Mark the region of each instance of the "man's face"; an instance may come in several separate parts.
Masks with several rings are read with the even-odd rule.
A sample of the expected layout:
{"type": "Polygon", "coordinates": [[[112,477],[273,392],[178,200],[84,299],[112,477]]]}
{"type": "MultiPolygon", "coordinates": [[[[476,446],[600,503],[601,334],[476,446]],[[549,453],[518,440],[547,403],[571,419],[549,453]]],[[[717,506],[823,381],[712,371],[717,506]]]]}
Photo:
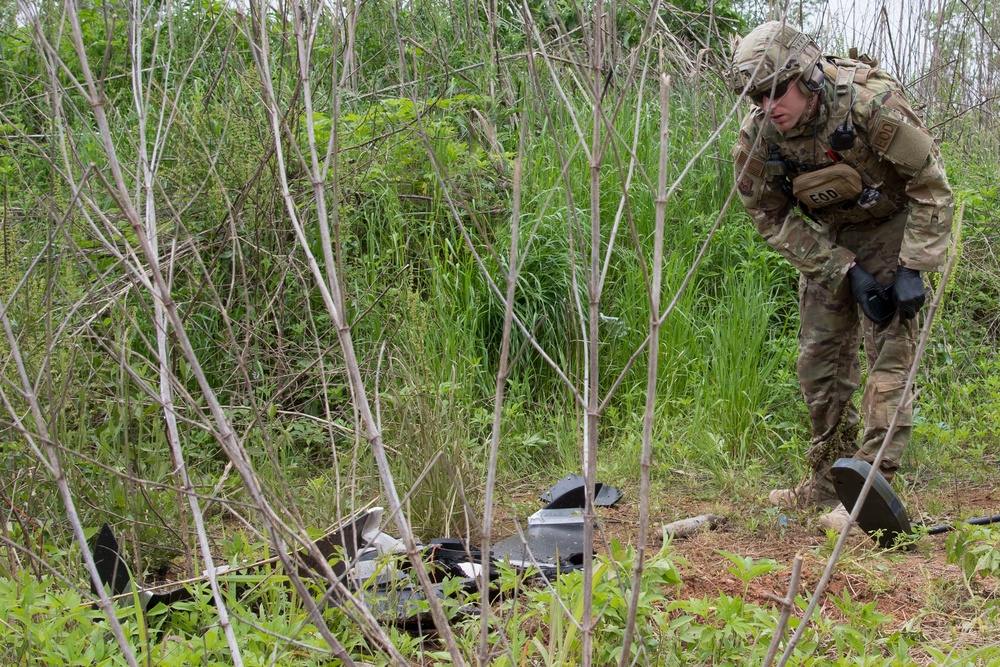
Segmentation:
{"type": "Polygon", "coordinates": [[[781,132],[785,132],[795,127],[804,118],[811,107],[812,97],[804,94],[795,80],[789,81],[785,91],[776,90],[773,99],[766,94],[760,97],[759,101],[754,100],[764,111],[775,127],[781,132]]]}

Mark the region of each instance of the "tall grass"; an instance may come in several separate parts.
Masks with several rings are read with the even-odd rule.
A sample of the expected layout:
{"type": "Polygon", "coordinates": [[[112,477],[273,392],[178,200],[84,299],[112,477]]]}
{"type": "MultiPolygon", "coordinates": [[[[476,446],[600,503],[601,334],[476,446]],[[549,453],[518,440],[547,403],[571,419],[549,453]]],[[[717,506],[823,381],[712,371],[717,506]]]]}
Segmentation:
{"type": "MultiPolygon", "coordinates": [[[[732,470],[760,464],[776,468],[806,443],[793,371],[795,272],[766,248],[742,214],[729,212],[678,304],[660,327],[653,401],[648,401],[644,342],[650,331],[650,264],[658,231],[662,234],[664,302],[679,289],[731,193],[730,128],[713,138],[730,99],[704,69],[718,54],[701,50],[699,21],[621,54],[598,109],[613,119],[605,126],[581,80],[598,70],[581,66],[586,46],[584,12],[538,12],[539,33],[522,26],[512,4],[475,18],[469,7],[365,5],[353,47],[360,70],[338,78],[342,14],[321,11],[242,13],[216,5],[186,5],[176,20],[172,53],[150,36],[166,25],[108,4],[106,19],[84,10],[80,51],[46,46],[40,36],[78,9],[70,2],[64,15],[39,7],[37,33],[10,20],[4,37],[3,148],[18,151],[18,164],[0,157],[4,209],[0,315],[12,323],[0,346],[6,414],[0,426],[4,526],[39,562],[8,548],[4,568],[39,568],[51,547],[68,553],[67,524],[80,534],[108,519],[120,527],[136,572],[168,567],[194,574],[212,556],[211,531],[190,524],[197,516],[266,533],[282,554],[311,529],[336,523],[361,506],[401,494],[406,525],[423,538],[448,533],[475,538],[491,439],[499,439],[499,485],[507,490],[527,479],[538,486],[580,467],[585,431],[602,474],[637,474],[637,442],[650,409],[657,464],[732,470]],[[517,268],[512,311],[524,328],[511,335],[510,374],[498,383],[506,306],[492,287],[517,268]],[[667,108],[653,90],[624,77],[629,62],[657,62],[675,78],[667,108]],[[41,64],[73,74],[101,62],[101,98],[88,100],[59,74],[39,76],[41,64]],[[592,327],[586,311],[592,242],[607,273],[592,327]],[[580,388],[592,378],[600,399],[620,376],[623,382],[586,428],[580,388]],[[608,149],[594,182],[583,146],[596,135],[608,149]],[[317,21],[315,50],[303,49],[292,19],[317,21]],[[513,156],[521,158],[519,229],[513,228],[513,156]],[[660,177],[678,185],[667,202],[657,200],[660,177]],[[267,45],[276,71],[265,74],[259,50],[267,45]],[[524,53],[543,39],[555,58],[524,53]],[[515,268],[506,257],[515,233],[520,255],[515,268]],[[139,243],[146,223],[159,246],[139,243]],[[96,126],[107,113],[117,125],[104,133],[96,126]],[[131,132],[142,120],[155,138],[131,132]],[[665,143],[660,143],[663,112],[669,112],[665,143]],[[65,476],[53,473],[55,460],[67,463],[65,476]],[[169,337],[162,308],[173,308],[169,337]],[[111,165],[123,182],[108,187],[111,165]],[[23,374],[14,366],[15,352],[27,363],[23,374]],[[25,450],[28,441],[52,450],[25,450]]],[[[987,179],[962,184],[980,216],[966,250],[976,262],[956,289],[975,293],[945,325],[948,343],[940,351],[929,388],[940,400],[921,433],[930,440],[969,411],[948,382],[975,370],[992,397],[995,355],[978,348],[964,321],[975,320],[995,340],[995,267],[989,224],[997,209],[995,186],[987,179]]],[[[615,24],[637,39],[645,17],[615,24]]],[[[76,580],[76,562],[49,560],[76,580]]]]}

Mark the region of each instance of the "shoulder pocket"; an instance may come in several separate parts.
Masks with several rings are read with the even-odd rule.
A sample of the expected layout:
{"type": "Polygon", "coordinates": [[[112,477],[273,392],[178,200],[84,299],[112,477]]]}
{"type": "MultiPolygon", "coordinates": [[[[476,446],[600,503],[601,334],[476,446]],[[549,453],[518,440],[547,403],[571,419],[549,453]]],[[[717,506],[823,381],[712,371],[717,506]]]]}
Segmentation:
{"type": "Polygon", "coordinates": [[[739,195],[745,207],[750,208],[757,208],[760,203],[764,187],[764,161],[750,154],[744,147],[737,145],[732,152],[734,160],[734,174],[739,195]]]}
{"type": "Polygon", "coordinates": [[[869,142],[873,149],[882,157],[912,173],[922,168],[931,152],[934,140],[920,129],[909,124],[897,113],[890,109],[883,108],[875,116],[869,134],[869,142]]]}

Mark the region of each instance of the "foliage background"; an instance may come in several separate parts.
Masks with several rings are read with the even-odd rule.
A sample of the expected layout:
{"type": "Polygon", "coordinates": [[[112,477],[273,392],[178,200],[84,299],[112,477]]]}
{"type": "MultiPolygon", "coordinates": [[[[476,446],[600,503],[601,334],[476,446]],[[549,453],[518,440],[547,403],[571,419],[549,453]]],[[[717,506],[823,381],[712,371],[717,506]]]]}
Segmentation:
{"type": "MultiPolygon", "coordinates": [[[[39,578],[50,568],[84,589],[61,482],[73,496],[80,526],[91,531],[107,520],[126,539],[134,572],[181,577],[200,572],[197,531],[170,441],[176,437],[219,555],[238,534],[250,553],[268,547],[244,478],[234,472],[201,380],[210,386],[267,500],[291,526],[327,528],[384,493],[376,457],[368,446],[340,327],[323,302],[304,249],[339,276],[359,374],[372,396],[392,473],[416,536],[474,535],[485,500],[505,307],[489,281],[503,286],[513,234],[523,250],[514,309],[537,345],[516,329],[510,339],[514,356],[501,409],[498,475],[501,488],[580,471],[585,412],[540,350],[578,387],[596,370],[602,394],[624,375],[598,426],[599,475],[614,481],[638,479],[646,389],[644,364],[628,365],[649,331],[648,268],[653,249],[660,113],[669,113],[667,180],[678,184],[664,211],[664,294],[673,297],[720,214],[722,225],[660,334],[652,435],[654,483],[667,484],[675,470],[692,472],[734,499],[753,497],[758,483],[794,483],[802,478],[808,434],[794,379],[796,275],[757,238],[741,211],[725,206],[732,189],[728,150],[740,110],[717,76],[731,37],[778,8],[688,1],[661,5],[649,29],[647,4],[612,3],[606,25],[605,108],[614,131],[600,175],[600,243],[609,248],[598,330],[599,366],[587,367],[587,326],[576,305],[587,300],[591,169],[578,137],[592,132],[585,62],[593,33],[591,8],[567,3],[357,3],[303,6],[316,20],[304,78],[291,7],[198,1],[147,6],[109,2],[5,5],[0,10],[0,191],[3,217],[0,292],[10,331],[0,342],[6,413],[0,424],[5,595],[27,606],[34,586],[69,608],[72,588],[39,578]],[[120,194],[108,185],[112,161],[124,165],[125,187],[155,220],[164,273],[199,368],[179,353],[161,359],[156,306],[120,194]],[[274,139],[255,49],[266,41],[280,132],[274,139]],[[105,138],[82,85],[91,67],[110,126],[105,138]],[[176,406],[177,436],[165,425],[160,377],[165,367],[176,406]],[[313,147],[332,146],[330,169],[319,183],[307,157],[313,147]],[[653,71],[672,77],[668,109],[659,105],[653,71]],[[81,54],[69,32],[67,12],[79,19],[81,54]],[[325,215],[333,216],[331,245],[320,232],[325,215]],[[631,65],[646,73],[641,87],[626,75],[631,65]],[[289,217],[290,206],[303,222],[303,240],[289,217]],[[48,469],[53,455],[63,464],[64,478],[48,469]],[[326,193],[330,213],[317,206],[316,190],[326,193]],[[543,44],[552,58],[525,58],[543,44]]],[[[939,4],[871,36],[876,54],[905,74],[946,154],[957,199],[966,206],[961,265],[951,280],[921,377],[922,393],[906,469],[925,480],[954,470],[972,478],[982,461],[996,461],[999,402],[996,228],[996,7],[968,2],[939,4]],[[892,46],[911,35],[927,48],[906,57],[892,46]]],[[[28,665],[28,646],[49,642],[8,621],[9,654],[28,665]]],[[[306,612],[275,594],[286,634],[306,612]]],[[[66,617],[59,626],[81,634],[84,620],[66,617]]]]}

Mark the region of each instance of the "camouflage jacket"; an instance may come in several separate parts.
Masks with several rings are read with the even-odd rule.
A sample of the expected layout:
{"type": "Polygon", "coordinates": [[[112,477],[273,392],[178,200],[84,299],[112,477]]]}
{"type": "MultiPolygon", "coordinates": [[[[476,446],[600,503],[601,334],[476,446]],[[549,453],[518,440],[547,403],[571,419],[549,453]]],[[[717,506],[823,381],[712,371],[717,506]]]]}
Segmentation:
{"type": "MultiPolygon", "coordinates": [[[[816,116],[783,134],[772,125],[762,109],[754,108],[745,118],[732,151],[738,193],[763,238],[803,274],[831,290],[838,288],[855,256],[851,250],[835,244],[837,226],[878,225],[904,210],[909,211],[898,264],[924,272],[942,269],[951,233],[952,195],[939,150],[897,85],[884,85],[891,77],[868,81],[864,64],[838,59],[825,62],[826,79],[816,116]],[[868,210],[857,205],[857,196],[830,206],[809,207],[792,192],[798,176],[813,173],[813,180],[822,181],[831,170],[814,173],[834,165],[848,165],[861,177],[863,189],[878,192],[878,205],[868,210]],[[830,144],[831,133],[846,120],[848,103],[856,136],[853,148],[834,152],[830,144]],[[848,67],[859,65],[848,77],[837,78],[848,67]]],[[[813,192],[813,199],[825,193],[813,192]]]]}

